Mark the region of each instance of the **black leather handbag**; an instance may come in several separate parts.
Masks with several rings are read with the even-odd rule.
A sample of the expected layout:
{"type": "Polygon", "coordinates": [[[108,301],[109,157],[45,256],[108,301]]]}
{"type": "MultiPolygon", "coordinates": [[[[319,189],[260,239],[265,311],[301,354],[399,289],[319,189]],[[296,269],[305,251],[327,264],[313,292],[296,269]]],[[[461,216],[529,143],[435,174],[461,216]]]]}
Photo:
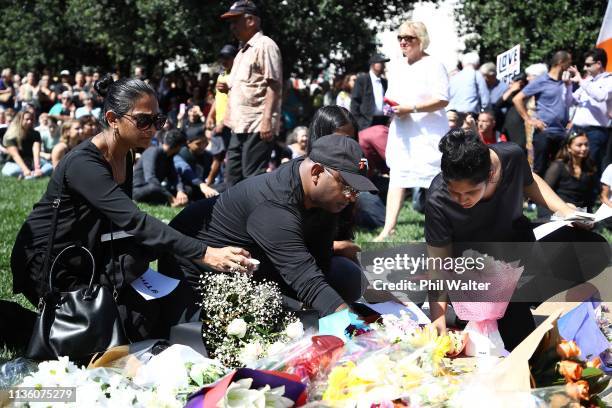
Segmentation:
{"type": "Polygon", "coordinates": [[[87,360],[94,353],[104,351],[111,347],[128,343],[116,304],[116,291],[94,282],[96,277],[95,259],[87,248],[76,245],[70,245],[61,250],[54,259],[50,269],[49,264],[52,253],[63,186],[66,165],[61,175],[58,198],[53,201],[54,209],[46,254],[42,270],[49,287],[49,291],[40,298],[39,311],[25,356],[35,360],[55,359],[60,356],[68,356],[71,360],[80,361],[87,360]],[[58,261],[65,253],[77,250],[84,252],[91,261],[91,275],[88,286],[70,291],[60,291],[54,288],[54,276],[58,261]]]}

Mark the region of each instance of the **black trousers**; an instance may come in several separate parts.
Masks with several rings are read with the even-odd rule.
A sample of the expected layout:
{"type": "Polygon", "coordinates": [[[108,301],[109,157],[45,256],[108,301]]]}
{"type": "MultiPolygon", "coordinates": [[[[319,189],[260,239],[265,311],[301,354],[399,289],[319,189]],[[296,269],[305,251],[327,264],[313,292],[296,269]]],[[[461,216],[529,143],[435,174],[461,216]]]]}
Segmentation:
{"type": "Polygon", "coordinates": [[[561,134],[536,131],[533,136],[533,141],[534,161],[533,166],[534,172],[543,178],[550,163],[554,159],[564,140],[564,135],[561,134]]]}
{"type": "Polygon", "coordinates": [[[162,186],[158,186],[153,184],[147,184],[143,186],[133,187],[133,199],[138,202],[153,204],[158,205],[162,205],[169,204],[168,192],[162,186]]]}
{"type": "Polygon", "coordinates": [[[227,153],[226,182],[229,188],[244,179],[259,174],[265,173],[269,162],[273,146],[273,140],[268,142],[261,139],[259,132],[251,133],[232,133],[227,153]]]}

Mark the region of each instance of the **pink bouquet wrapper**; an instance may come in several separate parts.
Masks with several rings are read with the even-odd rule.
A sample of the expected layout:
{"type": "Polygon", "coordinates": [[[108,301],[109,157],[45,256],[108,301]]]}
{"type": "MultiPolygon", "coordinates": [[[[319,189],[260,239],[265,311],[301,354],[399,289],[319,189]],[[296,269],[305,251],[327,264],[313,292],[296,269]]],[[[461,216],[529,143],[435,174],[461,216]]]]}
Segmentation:
{"type": "Polygon", "coordinates": [[[452,303],[455,313],[460,319],[470,321],[464,330],[470,334],[466,348],[466,355],[507,355],[498,330],[497,320],[504,316],[506,309],[524,269],[516,262],[508,263],[487,257],[484,270],[474,271],[461,275],[450,272],[445,272],[445,278],[464,281],[471,280],[480,283],[490,283],[487,290],[453,291],[449,292],[449,297],[452,303]]]}

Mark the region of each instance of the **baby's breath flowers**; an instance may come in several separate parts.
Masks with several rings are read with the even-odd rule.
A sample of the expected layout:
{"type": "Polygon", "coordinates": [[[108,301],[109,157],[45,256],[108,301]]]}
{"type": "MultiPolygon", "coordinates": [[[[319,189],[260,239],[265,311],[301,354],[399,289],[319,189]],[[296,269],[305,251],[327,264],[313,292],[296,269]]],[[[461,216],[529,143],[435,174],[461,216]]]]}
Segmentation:
{"type": "Polygon", "coordinates": [[[303,333],[303,327],[299,321],[289,313],[283,310],[281,293],[276,284],[268,281],[255,281],[247,275],[239,274],[208,273],[200,276],[202,303],[202,334],[205,346],[211,357],[219,359],[227,367],[239,367],[251,364],[265,355],[268,348],[274,343],[277,349],[280,342],[285,342],[301,337],[303,333]]]}

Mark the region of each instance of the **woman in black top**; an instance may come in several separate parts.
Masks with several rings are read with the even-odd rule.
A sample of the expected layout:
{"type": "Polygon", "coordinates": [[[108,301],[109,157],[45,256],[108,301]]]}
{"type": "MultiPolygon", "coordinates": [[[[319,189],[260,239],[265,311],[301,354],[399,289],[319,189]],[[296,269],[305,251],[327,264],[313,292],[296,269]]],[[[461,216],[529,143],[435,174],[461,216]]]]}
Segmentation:
{"type": "Polygon", "coordinates": [[[587,135],[583,132],[573,132],[568,137],[563,148],[559,152],[556,159],[550,166],[545,175],[545,180],[557,194],[566,202],[578,207],[583,207],[590,213],[595,200],[595,196],[594,192],[597,184],[596,168],[594,163],[589,156],[589,145],[587,135]]]}
{"type": "MultiPolygon", "coordinates": [[[[573,211],[548,185],[544,180],[532,172],[521,148],[513,143],[507,143],[485,146],[477,136],[468,131],[457,129],[449,132],[438,144],[442,153],[441,172],[433,181],[428,192],[425,214],[425,235],[429,256],[443,258],[453,256],[453,244],[464,242],[510,242],[535,241],[528,221],[523,214],[523,202],[525,197],[562,215],[570,215],[573,211]]],[[[510,303],[504,317],[499,322],[500,333],[508,351],[513,348],[535,328],[528,303],[510,303]]],[[[447,305],[444,294],[430,292],[430,304],[433,322],[440,329],[444,330],[446,326],[444,317],[447,305]]]]}
{"type": "MultiPolygon", "coordinates": [[[[133,340],[151,333],[159,316],[137,317],[148,313],[138,310],[150,306],[131,288],[130,283],[147,269],[148,262],[164,252],[170,252],[205,263],[214,269],[225,271],[246,271],[248,252],[239,248],[210,248],[200,241],[184,236],[160,221],[139,210],[131,199],[133,158],[132,149],[147,148],[156,130],[164,125],[165,117],[159,113],[158,102],[153,89],[143,81],[135,79],[121,79],[115,82],[109,76],[95,83],[95,90],[105,97],[103,114],[105,130],[71,150],[59,164],[48,185],[47,190],[28,217],[17,236],[11,258],[14,293],[23,293],[34,305],[47,290],[47,283],[41,274],[54,210],[52,204],[58,195],[60,184],[63,184],[52,257],[71,244],[80,244],[92,252],[99,267],[97,272],[101,283],[114,286],[119,292],[118,302],[125,321],[127,334],[133,340]],[[112,233],[112,243],[105,237],[112,233]],[[141,328],[148,323],[149,327],[141,328]]],[[[57,275],[58,288],[65,290],[82,284],[88,277],[87,262],[81,263],[81,255],[75,251],[75,255],[63,261],[57,275]]]]}

